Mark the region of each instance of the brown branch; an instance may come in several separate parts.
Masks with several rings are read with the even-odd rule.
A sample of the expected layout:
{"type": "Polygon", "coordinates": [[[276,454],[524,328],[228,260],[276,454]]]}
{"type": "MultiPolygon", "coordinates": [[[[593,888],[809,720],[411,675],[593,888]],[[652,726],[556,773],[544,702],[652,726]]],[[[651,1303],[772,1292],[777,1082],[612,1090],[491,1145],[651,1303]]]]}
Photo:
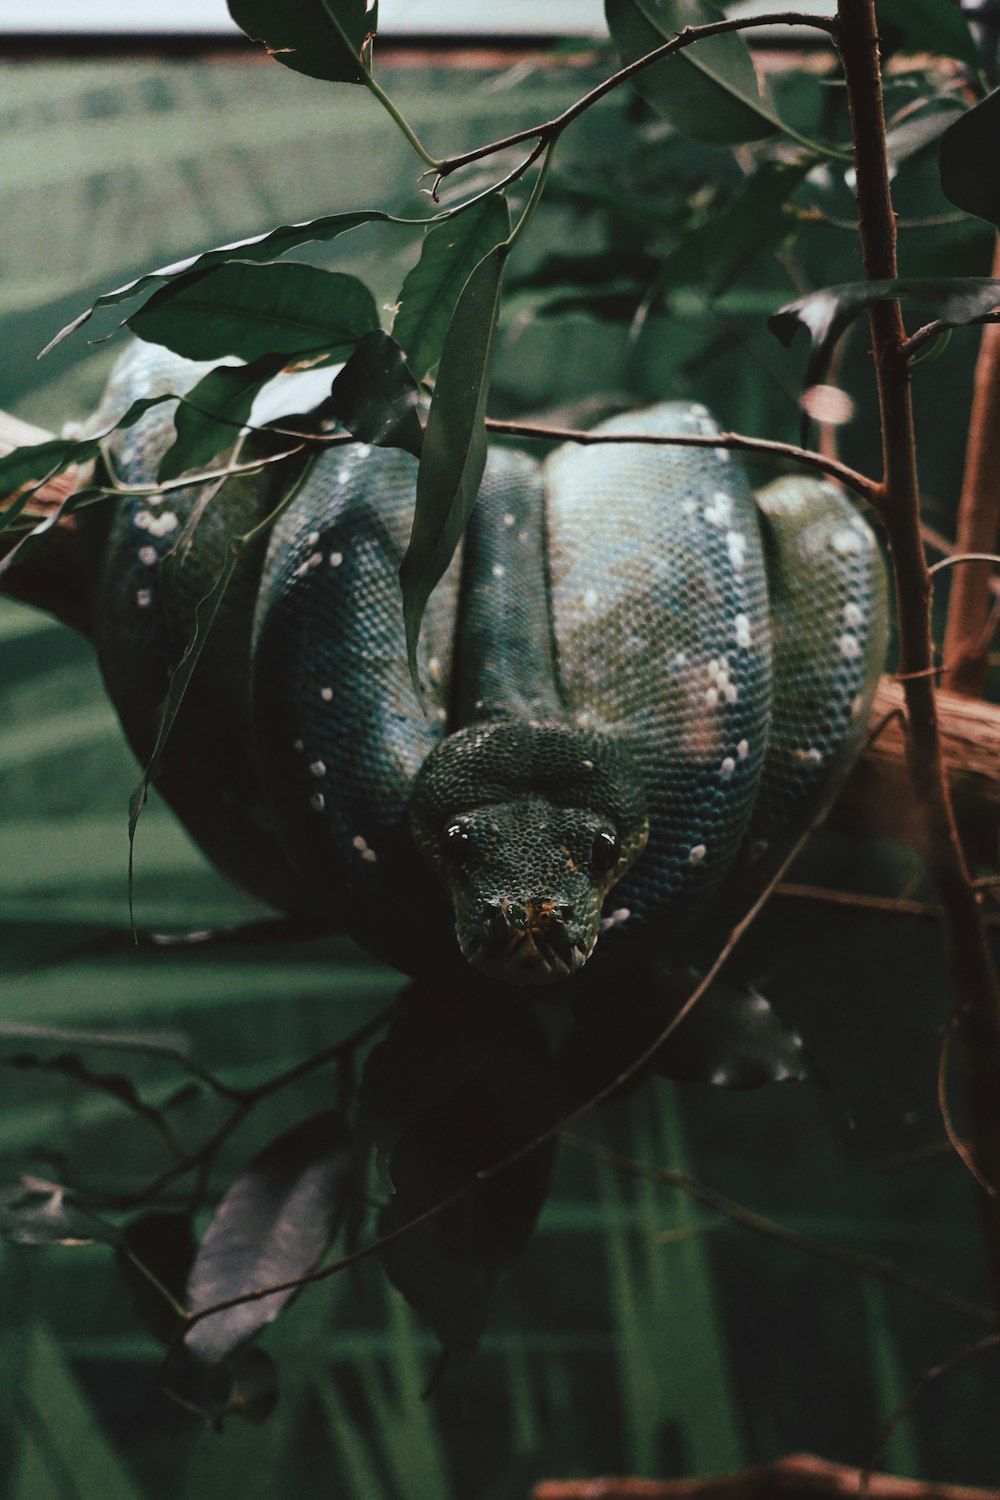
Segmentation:
{"type": "MultiPolygon", "coordinates": [[[[940,921],[941,907],[903,897],[881,897],[859,892],[791,882],[787,882],[776,888],[775,897],[779,899],[803,900],[881,915],[889,915],[909,919],[926,919],[940,921]]],[[[1000,928],[1000,913],[983,916],[987,926],[1000,928]]]]}
{"type": "MultiPolygon", "coordinates": [[[[931,583],[922,544],[910,375],[905,349],[906,334],[898,300],[873,304],[869,316],[882,430],[884,478],[881,511],[893,559],[902,674],[908,726],[907,748],[910,776],[924,834],[924,853],[939,889],[954,987],[955,1013],[961,1018],[972,1147],[979,1169],[991,1183],[1000,1184],[1000,991],[980,914],[979,899],[970,879],[958,838],[943,762],[933,679],[934,655],[931,631],[931,583]]],[[[897,276],[894,217],[891,196],[874,0],[838,0],[839,43],[852,122],[860,242],[866,280],[893,279],[897,276]]],[[[995,1293],[1000,1299],[1000,1204],[981,1194],[995,1293]]]]}
{"type": "Polygon", "coordinates": [[[807,1497],[828,1497],[832,1500],[866,1494],[873,1500],[997,1500],[998,1490],[927,1482],[881,1474],[867,1476],[859,1469],[806,1454],[796,1454],[733,1475],[662,1480],[630,1477],[541,1481],[534,1489],[533,1500],[771,1500],[771,1496],[797,1500],[807,1497]]]}
{"type": "MultiPolygon", "coordinates": [[[[964,479],[957,520],[956,545],[960,553],[994,554],[1000,542],[1000,484],[997,477],[1000,448],[1000,323],[984,327],[976,366],[964,479]]],[[[943,651],[946,670],[943,683],[953,691],[974,696],[981,695],[989,666],[989,637],[986,628],[991,606],[991,567],[984,562],[962,568],[952,583],[943,651]]],[[[995,248],[992,275],[1000,278],[1000,239],[995,248]]]]}

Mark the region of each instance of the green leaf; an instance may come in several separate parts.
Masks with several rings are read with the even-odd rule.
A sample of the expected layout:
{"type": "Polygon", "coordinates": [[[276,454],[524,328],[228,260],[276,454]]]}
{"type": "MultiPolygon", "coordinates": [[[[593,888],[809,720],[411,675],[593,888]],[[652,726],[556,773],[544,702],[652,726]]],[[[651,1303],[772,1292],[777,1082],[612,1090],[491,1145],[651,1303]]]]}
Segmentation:
{"type": "Polygon", "coordinates": [[[275,260],[290,250],[311,242],[331,240],[363,224],[371,222],[410,223],[385,212],[370,210],[327,215],[313,220],[277,227],[265,233],[208,250],[148,272],[98,297],[90,307],[61,329],[41,352],[41,358],[87,322],[99,308],[118,304],[135,296],[157,281],[174,281],[192,272],[206,270],[235,261],[254,262],[275,260]]]}
{"type": "MultiPolygon", "coordinates": [[[[189,1308],[193,1312],[220,1301],[307,1274],[319,1262],[338,1230],[354,1170],[350,1135],[340,1115],[327,1112],[300,1123],[266,1147],[224,1194],[200,1244],[188,1281],[189,1308]]],[[[294,1289],[227,1308],[196,1323],[185,1339],[186,1348],[210,1364],[221,1361],[272,1321],[294,1295],[294,1289]]]]}
{"type": "Polygon", "coordinates": [[[177,437],[163,455],[157,473],[158,482],[167,482],[188,471],[203,467],[221,453],[231,449],[249,417],[255,399],[261,389],[283,367],[284,355],[269,355],[242,366],[220,366],[208,373],[180,400],[174,420],[177,437]]]}
{"type": "MultiPolygon", "coordinates": [[[[632,82],[644,99],[679,132],[693,139],[719,145],[753,141],[774,133],[782,127],[763,88],[747,45],[736,33],[701,40],[639,73],[632,82]]],[[[700,26],[722,19],[722,12],[706,0],[605,0],[606,21],[623,63],[627,64],[653,51],[688,26],[700,26]]]]}
{"type": "Polygon", "coordinates": [[[273,58],[288,68],[308,76],[335,82],[363,83],[366,73],[362,53],[367,38],[375,29],[375,19],[367,14],[365,0],[280,0],[228,0],[228,9],[234,21],[251,39],[262,43],[273,58]]]}
{"type": "Polygon", "coordinates": [[[399,306],[392,330],[394,339],[405,352],[412,375],[419,380],[438,363],[453,312],[469,276],[482,259],[511,233],[509,209],[505,198],[493,194],[451,220],[432,226],[426,233],[419,261],[406,276],[399,297],[399,306]]]}
{"type": "Polygon", "coordinates": [[[983,322],[1000,304],[1000,280],[976,277],[962,278],[909,278],[855,282],[818,290],[777,310],[768,320],[769,328],[782,343],[789,346],[798,326],[804,326],[811,334],[812,348],[806,378],[806,384],[816,383],[821,377],[831,349],[847,326],[877,302],[899,298],[920,300],[932,310],[935,318],[947,327],[956,327],[983,322]]]}
{"type": "Polygon", "coordinates": [[[320,409],[321,414],[332,416],[360,441],[388,447],[400,447],[419,459],[423,441],[423,430],[418,413],[420,394],[399,347],[388,334],[380,331],[365,335],[333,383],[330,396],[320,409]]]}
{"type": "Polygon", "coordinates": [[[925,52],[957,58],[978,69],[982,61],[966,20],[952,0],[876,0],[876,15],[880,25],[889,24],[900,30],[903,48],[910,52],[925,52]]]}
{"type": "Polygon", "coordinates": [[[211,360],[233,354],[251,362],[266,354],[343,356],[349,353],[362,335],[379,327],[378,317],[371,293],[356,277],[299,264],[261,265],[234,262],[206,271],[195,271],[158,291],[125,322],[140,337],[194,360],[211,360]]]}
{"type": "Polygon", "coordinates": [[[942,136],[939,155],[942,189],[948,200],[964,211],[1000,227],[1000,182],[996,167],[1000,145],[1000,90],[996,90],[954,122],[942,136]]]}
{"type": "Polygon", "coordinates": [[[498,316],[501,286],[509,246],[501,243],[479,262],[463,288],[444,344],[435,391],[426,426],[417,482],[415,511],[409,544],[400,568],[408,657],[414,682],[417,688],[416,647],[424,608],[433,589],[446,570],[467,524],[485,467],[487,448],[485,417],[489,370],[498,316]]]}

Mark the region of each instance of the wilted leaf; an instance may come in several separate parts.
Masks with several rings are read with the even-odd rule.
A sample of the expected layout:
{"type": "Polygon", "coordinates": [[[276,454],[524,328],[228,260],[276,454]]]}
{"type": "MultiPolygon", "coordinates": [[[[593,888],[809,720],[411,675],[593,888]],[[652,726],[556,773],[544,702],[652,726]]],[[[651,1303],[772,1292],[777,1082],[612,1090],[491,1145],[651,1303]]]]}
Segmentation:
{"type": "Polygon", "coordinates": [[[360,441],[388,447],[400,447],[419,459],[423,438],[423,429],[418,415],[419,391],[399,347],[389,335],[379,331],[365,335],[333,383],[329,399],[321,406],[322,413],[333,417],[360,441]]]}
{"type": "MultiPolygon", "coordinates": [[[[746,43],[735,32],[701,40],[637,74],[632,84],[644,99],[677,130],[693,139],[721,145],[756,140],[773,133],[781,127],[764,90],[746,43]]],[[[649,53],[688,26],[700,26],[722,19],[722,12],[706,0],[604,0],[608,28],[625,65],[649,53]]]]}
{"type": "Polygon", "coordinates": [[[186,1284],[196,1250],[191,1214],[158,1211],[144,1214],[130,1221],[124,1228],[118,1254],[122,1274],[142,1323],[159,1342],[169,1344],[180,1328],[180,1315],[163,1292],[168,1292],[178,1306],[184,1307],[186,1284]],[[144,1274],[137,1262],[151,1275],[144,1274]]]}
{"type": "Polygon", "coordinates": [[[957,6],[950,0],[876,0],[876,14],[880,25],[887,23],[900,31],[902,48],[910,52],[923,52],[953,57],[979,68],[982,62],[966,21],[957,6]]]}
{"type": "Polygon", "coordinates": [[[460,1190],[461,1199],[386,1245],[382,1253],[390,1280],[431,1324],[449,1350],[474,1349],[485,1325],[497,1283],[530,1235],[546,1195],[556,1145],[550,1139],[497,1174],[477,1183],[476,1172],[492,1167],[551,1128],[566,1113],[564,1085],[530,1007],[515,1000],[487,1001],[474,989],[418,986],[409,991],[407,1004],[369,1060],[359,1100],[369,1130],[385,1152],[394,1195],[378,1220],[381,1235],[393,1232],[460,1190]]]}
{"type": "Polygon", "coordinates": [[[509,247],[501,243],[479,262],[462,291],[447,334],[425,432],[417,482],[415,511],[409,544],[400,568],[406,638],[411,674],[417,687],[416,650],[422,616],[430,593],[445,572],[467,524],[483,474],[487,452],[485,410],[489,381],[489,369],[497,323],[502,278],[509,247]]]}
{"type": "Polygon", "coordinates": [[[118,1230],[75,1203],[63,1185],[45,1181],[29,1175],[24,1176],[0,1189],[0,1237],[13,1243],[26,1245],[107,1243],[118,1244],[120,1237],[118,1230]]]}
{"type": "Polygon", "coordinates": [[[221,1433],[226,1417],[238,1417],[260,1426],[275,1410],[279,1396],[276,1366],[266,1351],[253,1347],[239,1348],[220,1362],[208,1364],[197,1358],[183,1345],[171,1352],[164,1369],[164,1386],[168,1393],[187,1408],[202,1413],[221,1433]]]}
{"type": "Polygon", "coordinates": [[[782,343],[789,345],[798,327],[803,326],[810,332],[812,347],[805,383],[809,386],[822,382],[824,369],[833,345],[850,323],[877,302],[898,298],[920,300],[932,310],[934,318],[950,328],[981,322],[1000,304],[1000,279],[968,277],[964,278],[910,278],[855,282],[818,290],[779,309],[768,320],[769,328],[782,343]]]}
{"type": "MultiPolygon", "coordinates": [[[[188,1308],[194,1312],[218,1302],[307,1274],[319,1262],[338,1230],[353,1172],[353,1157],[349,1133],[340,1115],[329,1111],[299,1124],[268,1146],[224,1194],[206,1231],[194,1261],[188,1283],[188,1308]]],[[[218,1363],[271,1322],[294,1295],[294,1289],[236,1305],[209,1316],[193,1326],[185,1341],[186,1347],[205,1361],[218,1363]]]]}
{"type": "Polygon", "coordinates": [[[406,276],[399,295],[399,307],[393,326],[393,337],[405,353],[410,372],[418,380],[438,363],[449,325],[463,287],[480,261],[510,234],[510,214],[505,198],[490,195],[454,218],[431,227],[426,233],[419,261],[406,276]]]}
{"type": "Polygon", "coordinates": [[[375,17],[367,12],[365,0],[280,0],[227,0],[232,19],[251,39],[262,43],[273,58],[288,68],[309,76],[335,82],[361,83],[366,73],[362,53],[366,38],[375,31],[375,17]]]}
{"type": "Polygon", "coordinates": [[[162,457],[156,477],[162,483],[204,466],[219,454],[232,448],[242,427],[248,420],[255,400],[261,389],[283,367],[285,356],[268,354],[246,365],[217,367],[202,378],[179,402],[174,421],[177,437],[162,457]]]}
{"type": "Polygon", "coordinates": [[[996,168],[1000,145],[1000,90],[996,90],[950,125],[941,140],[940,151],[941,186],[945,196],[960,209],[1000,227],[1000,182],[996,168]]]}
{"type": "Polygon", "coordinates": [[[212,360],[232,354],[251,362],[267,354],[301,355],[322,353],[331,360],[349,353],[363,334],[378,328],[378,318],[371,292],[356,277],[295,263],[263,265],[232,262],[212,269],[193,271],[162,288],[125,321],[138,336],[194,360],[212,360]]]}
{"type": "MultiPolygon", "coordinates": [[[[716,980],[656,1052],[641,1073],[741,1090],[774,1082],[815,1078],[817,1074],[800,1038],[776,1013],[767,1000],[751,988],[737,988],[716,980]]],[[[695,974],[674,975],[649,969],[623,985],[593,984],[574,1005],[575,1029],[565,1054],[565,1064],[584,1099],[610,1084],[643,1054],[670,1023],[698,981],[695,974]]]]}

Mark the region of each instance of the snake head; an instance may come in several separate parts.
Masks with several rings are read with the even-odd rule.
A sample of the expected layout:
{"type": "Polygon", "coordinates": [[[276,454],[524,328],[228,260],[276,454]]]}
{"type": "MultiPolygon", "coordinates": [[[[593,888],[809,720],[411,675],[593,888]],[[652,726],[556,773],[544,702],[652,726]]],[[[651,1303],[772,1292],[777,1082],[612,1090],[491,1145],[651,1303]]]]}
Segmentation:
{"type": "Polygon", "coordinates": [[[409,817],[415,842],[444,883],[453,903],[459,946],[471,965],[494,979],[520,986],[558,982],[577,972],[592,954],[599,934],[603,900],[643,849],[649,829],[642,779],[625,749],[611,739],[562,724],[497,720],[453,732],[435,748],[418,774],[409,817]]]}

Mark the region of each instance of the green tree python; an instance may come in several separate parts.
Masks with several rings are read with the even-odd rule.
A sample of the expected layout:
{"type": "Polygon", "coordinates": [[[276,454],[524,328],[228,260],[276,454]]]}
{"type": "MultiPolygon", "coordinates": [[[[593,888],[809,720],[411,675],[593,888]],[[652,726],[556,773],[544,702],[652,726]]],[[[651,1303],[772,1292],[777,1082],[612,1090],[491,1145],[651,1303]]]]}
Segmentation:
{"type": "MultiPolygon", "coordinates": [[[[419,642],[420,697],[408,673],[398,576],[414,508],[416,461],[403,451],[353,444],[328,449],[301,475],[285,464],[225,482],[118,500],[86,525],[94,581],[93,634],[109,692],[137,755],[148,760],[171,676],[194,631],[194,612],[218,575],[229,539],[269,515],[295,479],[302,481],[269,535],[242,554],[165,748],[158,786],[198,843],[221,869],[261,900],[293,916],[346,931],[372,953],[411,975],[444,978],[473,969],[517,987],[564,981],[583,969],[609,977],[681,956],[705,911],[759,885],[810,818],[830,799],[860,745],[886,645],[885,569],[870,529],[834,485],[811,478],[781,478],[755,496],[735,455],[723,447],[620,444],[563,447],[543,462],[510,448],[493,447],[464,544],[430,600],[419,642]]],[[[102,423],[141,395],[188,389],[203,371],[160,349],[136,344],[118,365],[101,410],[102,423]]],[[[174,431],[168,404],[112,439],[112,465],[120,481],[149,485],[174,431]]],[[[608,420],[604,432],[714,435],[718,430],[704,406],[673,401],[608,420]]]]}

